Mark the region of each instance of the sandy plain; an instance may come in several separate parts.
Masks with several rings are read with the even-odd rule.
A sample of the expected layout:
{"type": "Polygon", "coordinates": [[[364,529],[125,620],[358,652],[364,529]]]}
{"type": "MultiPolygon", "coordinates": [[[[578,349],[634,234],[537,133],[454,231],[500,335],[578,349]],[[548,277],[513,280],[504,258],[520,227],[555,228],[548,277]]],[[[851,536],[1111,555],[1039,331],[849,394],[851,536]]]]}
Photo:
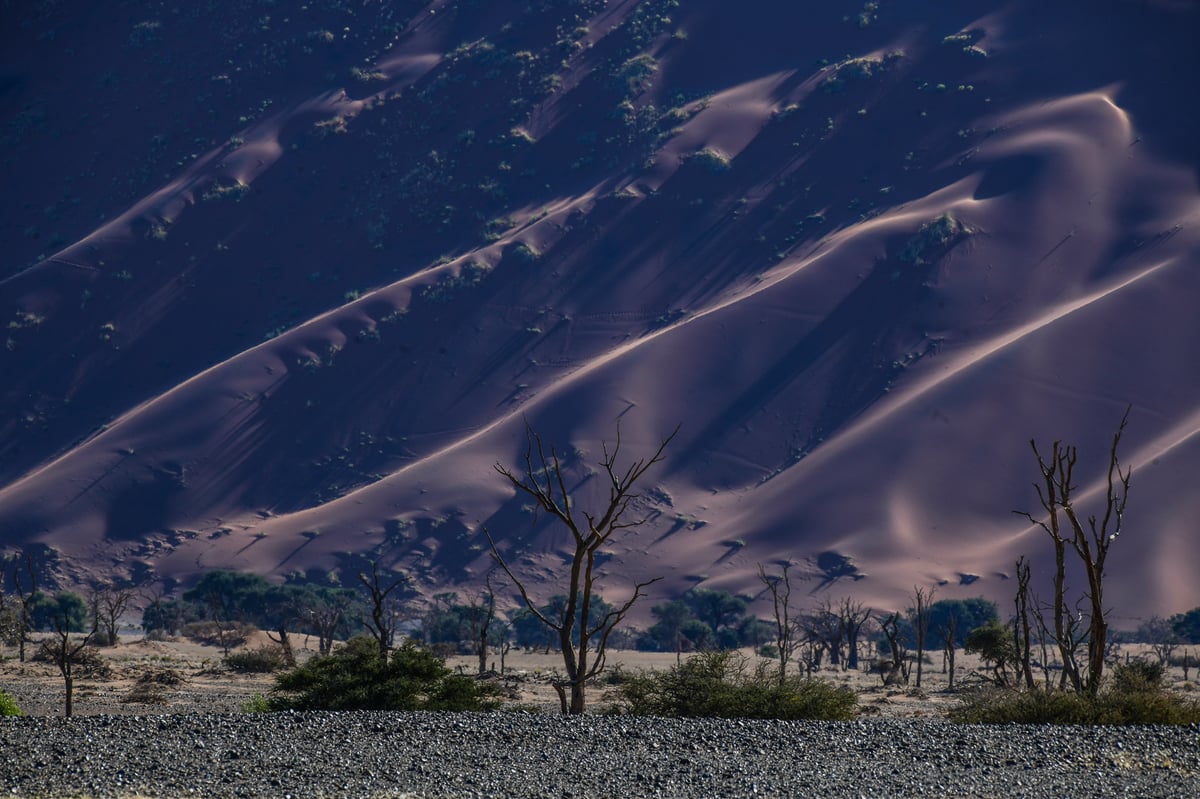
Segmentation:
{"type": "MultiPolygon", "coordinates": [[[[239,713],[253,696],[271,691],[273,675],[236,672],[224,664],[221,649],[180,639],[149,641],[129,637],[115,647],[98,649],[107,673],[80,676],[76,681],[73,710],[76,715],[121,714],[239,713]],[[167,673],[177,676],[175,684],[155,683],[152,701],[137,700],[139,678],[167,673]]],[[[812,676],[853,689],[858,696],[860,716],[892,718],[941,718],[959,701],[963,691],[988,684],[992,672],[976,656],[957,651],[955,687],[951,689],[940,650],[927,654],[920,687],[916,687],[915,666],[907,686],[884,686],[879,675],[869,671],[870,659],[864,659],[858,670],[847,670],[824,663],[812,676]]],[[[556,713],[559,703],[551,682],[563,674],[562,659],[557,653],[528,652],[515,648],[506,654],[502,674],[498,654],[489,656],[490,677],[503,689],[504,708],[556,713]]],[[[14,647],[0,648],[0,689],[10,693],[28,715],[61,715],[63,711],[63,681],[54,664],[30,660],[35,646],[27,648],[27,662],[19,662],[14,647]]],[[[620,704],[619,686],[622,676],[667,670],[677,662],[675,653],[620,650],[609,653],[607,667],[588,696],[591,710],[601,712],[620,704]]],[[[1186,680],[1182,667],[1168,668],[1167,683],[1175,689],[1190,695],[1200,690],[1200,668],[1191,667],[1186,680]]],[[[478,666],[475,656],[456,655],[446,659],[449,666],[463,673],[472,674],[478,666]]],[[[295,643],[298,660],[314,656],[317,640],[298,636],[295,643]]],[[[1128,643],[1118,652],[1121,658],[1151,657],[1148,646],[1128,643]]],[[[774,664],[743,648],[748,669],[759,663],[774,664]]],[[[268,642],[263,632],[238,651],[255,648],[268,642]]]]}

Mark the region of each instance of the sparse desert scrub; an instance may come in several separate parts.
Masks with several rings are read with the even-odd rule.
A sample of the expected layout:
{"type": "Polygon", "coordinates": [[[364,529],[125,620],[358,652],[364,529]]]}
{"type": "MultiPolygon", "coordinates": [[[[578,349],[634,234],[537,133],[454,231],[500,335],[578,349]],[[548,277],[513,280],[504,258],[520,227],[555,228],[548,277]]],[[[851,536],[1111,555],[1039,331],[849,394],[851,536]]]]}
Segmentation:
{"type": "Polygon", "coordinates": [[[1010,690],[990,688],[965,693],[961,704],[950,711],[950,720],[967,723],[1000,724],[1121,725],[1183,725],[1200,723],[1200,704],[1168,689],[1161,684],[1162,669],[1156,663],[1135,662],[1116,668],[1105,689],[1094,695],[1067,690],[1010,690]]]}
{"type": "Polygon", "coordinates": [[[282,647],[277,644],[259,646],[254,649],[230,654],[225,660],[225,664],[235,671],[251,673],[269,673],[281,670],[287,666],[287,659],[282,647]]]}
{"type": "Polygon", "coordinates": [[[666,672],[631,677],[621,687],[620,693],[628,712],[635,715],[727,718],[845,720],[855,717],[858,697],[848,688],[835,686],[823,680],[792,675],[781,679],[765,661],[752,669],[746,657],[733,650],[697,654],[666,672]]]}

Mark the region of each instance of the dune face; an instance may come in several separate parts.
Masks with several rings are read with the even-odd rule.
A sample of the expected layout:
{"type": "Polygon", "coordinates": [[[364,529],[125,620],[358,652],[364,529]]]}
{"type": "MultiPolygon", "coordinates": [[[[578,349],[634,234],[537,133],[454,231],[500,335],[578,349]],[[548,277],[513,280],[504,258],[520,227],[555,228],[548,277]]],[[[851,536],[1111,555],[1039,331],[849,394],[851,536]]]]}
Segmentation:
{"type": "Polygon", "coordinates": [[[940,585],[939,598],[984,595],[1009,603],[1013,560],[1026,553],[1049,593],[1046,537],[1011,511],[1037,509],[1031,440],[1078,443],[1080,508],[1100,514],[1109,440],[1127,404],[1133,408],[1120,455],[1135,470],[1124,537],[1112,549],[1109,593],[1117,621],[1199,605],[1200,431],[1200,129],[1191,103],[1200,82],[1200,11],[1191,3],[910,2],[735,5],[719,1],[455,2],[293,6],[222,4],[174,9],[72,2],[11,10],[3,45],[4,223],[0,291],[6,346],[0,349],[0,545],[37,552],[64,585],[98,574],[185,581],[215,566],[275,575],[353,573],[369,560],[410,572],[425,590],[475,590],[488,569],[484,525],[538,594],[549,596],[566,552],[561,533],[511,492],[492,464],[520,465],[527,422],[562,454],[581,509],[607,496],[597,461],[619,427],[623,454],[645,457],[679,424],[681,430],[638,504],[648,521],[604,552],[603,592],[616,596],[651,575],[661,597],[698,585],[755,594],[757,564],[793,559],[807,569],[807,588],[898,608],[914,585],[940,585]]]}

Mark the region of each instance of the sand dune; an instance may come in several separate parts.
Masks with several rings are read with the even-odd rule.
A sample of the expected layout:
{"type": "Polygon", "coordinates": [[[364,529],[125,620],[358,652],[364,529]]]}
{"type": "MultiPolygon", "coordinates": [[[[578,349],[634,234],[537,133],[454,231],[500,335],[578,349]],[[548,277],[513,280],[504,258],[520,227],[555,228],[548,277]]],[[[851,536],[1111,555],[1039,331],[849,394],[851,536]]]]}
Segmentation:
{"type": "Polygon", "coordinates": [[[1196,116],[1177,101],[1195,94],[1199,66],[1194,5],[997,2],[735,11],[721,3],[587,2],[574,9],[493,3],[485,15],[450,1],[250,20],[222,34],[206,19],[139,18],[117,9],[89,33],[83,4],[27,13],[26,28],[56,32],[49,53],[21,44],[6,82],[7,206],[0,305],[7,326],[0,431],[0,544],[37,551],[65,585],[101,573],[185,582],[207,567],[239,568],[274,575],[356,571],[370,558],[413,574],[425,590],[474,590],[488,567],[484,525],[548,596],[563,540],[505,487],[492,465],[517,463],[528,423],[567,456],[581,506],[604,495],[593,466],[619,424],[626,453],[648,453],[678,425],[681,431],[639,505],[648,523],[606,551],[604,591],[617,595],[637,579],[661,574],[664,597],[696,584],[755,593],[757,564],[787,559],[805,565],[807,588],[897,608],[914,585],[939,585],[940,597],[985,595],[1008,603],[1014,558],[1028,554],[1045,580],[1046,536],[1011,511],[1037,509],[1030,439],[1079,444],[1078,497],[1090,509],[1099,501],[1108,440],[1127,405],[1133,408],[1121,456],[1135,470],[1126,534],[1114,549],[1110,596],[1120,621],[1197,606],[1198,441],[1200,199],[1196,116]],[[162,70],[161,109],[146,101],[122,123],[83,71],[103,63],[113,84],[148,92],[145,63],[162,70]],[[83,56],[55,77],[37,72],[41,60],[71,47],[83,56]],[[143,158],[156,165],[113,194],[107,188],[143,158]],[[198,96],[213,107],[208,117],[178,116],[198,96]],[[47,219],[62,242],[46,247],[47,219]]]}

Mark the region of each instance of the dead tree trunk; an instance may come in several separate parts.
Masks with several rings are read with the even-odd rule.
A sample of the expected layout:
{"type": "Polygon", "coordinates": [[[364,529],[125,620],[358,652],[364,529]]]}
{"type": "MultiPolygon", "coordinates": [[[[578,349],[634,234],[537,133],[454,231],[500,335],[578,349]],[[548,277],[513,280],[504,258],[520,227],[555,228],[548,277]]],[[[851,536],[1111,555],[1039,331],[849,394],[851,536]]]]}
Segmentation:
{"type": "Polygon", "coordinates": [[[908,670],[905,662],[907,653],[900,642],[900,635],[899,628],[900,614],[896,612],[889,615],[877,617],[882,631],[888,643],[890,650],[890,664],[882,675],[884,685],[899,685],[908,683],[908,670]]]}
{"type": "Polygon", "coordinates": [[[1108,629],[1103,592],[1104,569],[1110,546],[1122,532],[1132,469],[1122,470],[1118,455],[1118,447],[1131,410],[1127,408],[1110,445],[1106,478],[1105,510],[1101,518],[1089,515],[1086,527],[1076,512],[1072,495],[1074,490],[1073,473],[1077,460],[1077,448],[1053,442],[1049,459],[1044,459],[1034,440],[1030,442],[1038,464],[1042,482],[1035,484],[1041,506],[1047,515],[1047,522],[1037,519],[1027,512],[1018,512],[1043,529],[1051,538],[1054,545],[1056,562],[1054,590],[1055,635],[1064,663],[1064,679],[1070,675],[1075,689],[1095,695],[1099,689],[1103,675],[1108,629]],[[1065,554],[1068,545],[1078,557],[1087,579],[1087,665],[1086,680],[1075,664],[1075,656],[1066,639],[1070,618],[1066,603],[1065,554]],[[1069,666],[1075,666],[1073,673],[1068,673],[1069,666]]]}
{"type": "Polygon", "coordinates": [[[922,682],[924,653],[929,624],[930,608],[936,589],[932,588],[928,589],[915,586],[912,597],[914,603],[910,611],[910,622],[913,628],[917,648],[916,657],[916,687],[921,688],[922,682]]]}
{"type": "MultiPolygon", "coordinates": [[[[31,623],[30,606],[37,592],[37,577],[31,556],[18,554],[11,557],[12,569],[11,581],[17,594],[19,607],[17,622],[17,633],[19,661],[23,663],[26,658],[26,643],[28,642],[31,623]],[[22,563],[25,568],[25,576],[22,577],[22,563]]],[[[4,572],[0,572],[0,581],[5,577],[4,572]]],[[[3,563],[7,572],[8,560],[3,563]]]]}
{"type": "Polygon", "coordinates": [[[1014,601],[1015,613],[1013,624],[1014,642],[1026,688],[1031,691],[1036,687],[1032,671],[1030,605],[1030,564],[1023,556],[1017,559],[1015,567],[1017,590],[1014,601]]]}
{"type": "Polygon", "coordinates": [[[630,519],[625,516],[638,496],[633,489],[652,467],[663,460],[665,449],[678,432],[678,428],[662,442],[650,458],[638,460],[623,470],[616,465],[621,446],[620,427],[612,451],[604,443],[601,464],[610,494],[603,511],[598,514],[577,511],[567,489],[565,470],[553,448],[547,453],[540,436],[526,424],[527,445],[522,472],[518,474],[498,462],[494,468],[516,491],[532,498],[539,509],[558,521],[567,530],[572,554],[565,587],[566,602],[560,618],[551,618],[539,608],[503,556],[490,532],[484,527],[494,559],[514,583],[529,611],[555,634],[567,675],[565,683],[570,689],[570,702],[563,701],[564,712],[575,715],[584,713],[586,705],[586,683],[604,669],[609,636],[641,596],[644,588],[661,578],[636,583],[629,600],[597,619],[592,619],[592,604],[597,576],[595,571],[597,554],[617,533],[644,525],[646,517],[630,519]]]}
{"type": "Polygon", "coordinates": [[[268,638],[280,647],[286,666],[293,669],[296,665],[296,660],[290,637],[284,622],[279,623],[276,634],[272,635],[270,631],[265,631],[268,638]]]}
{"type": "Polygon", "coordinates": [[[939,626],[942,642],[944,658],[944,666],[948,672],[948,689],[953,690],[955,682],[956,647],[957,629],[957,617],[953,611],[947,615],[946,626],[939,626]]]}
{"type": "MultiPolygon", "coordinates": [[[[771,595],[776,637],[776,645],[779,662],[779,680],[781,685],[786,678],[787,666],[800,643],[800,626],[798,621],[792,618],[792,611],[790,599],[791,591],[789,572],[792,563],[782,563],[780,575],[768,575],[761,563],[758,570],[759,578],[771,595]]],[[[677,665],[679,661],[681,635],[677,629],[676,633],[677,649],[677,665]]]]}
{"type": "Polygon", "coordinates": [[[863,628],[869,621],[872,613],[872,609],[865,607],[862,603],[854,601],[851,597],[845,597],[839,603],[837,612],[839,616],[840,623],[847,645],[847,668],[851,670],[857,670],[859,666],[859,637],[863,628]]]}
{"type": "Polygon", "coordinates": [[[64,681],[64,716],[70,718],[73,714],[73,695],[75,678],[74,669],[80,654],[95,635],[95,631],[89,633],[83,638],[72,642],[70,635],[70,620],[65,611],[60,618],[57,614],[54,621],[55,628],[54,638],[44,641],[41,651],[56,664],[64,681]]]}
{"type": "Polygon", "coordinates": [[[396,619],[388,604],[389,596],[408,581],[406,575],[399,575],[385,585],[381,578],[377,561],[371,561],[371,576],[361,572],[358,575],[359,580],[366,589],[371,605],[371,615],[367,622],[368,628],[378,644],[381,660],[386,664],[393,641],[396,627],[396,619]]]}

